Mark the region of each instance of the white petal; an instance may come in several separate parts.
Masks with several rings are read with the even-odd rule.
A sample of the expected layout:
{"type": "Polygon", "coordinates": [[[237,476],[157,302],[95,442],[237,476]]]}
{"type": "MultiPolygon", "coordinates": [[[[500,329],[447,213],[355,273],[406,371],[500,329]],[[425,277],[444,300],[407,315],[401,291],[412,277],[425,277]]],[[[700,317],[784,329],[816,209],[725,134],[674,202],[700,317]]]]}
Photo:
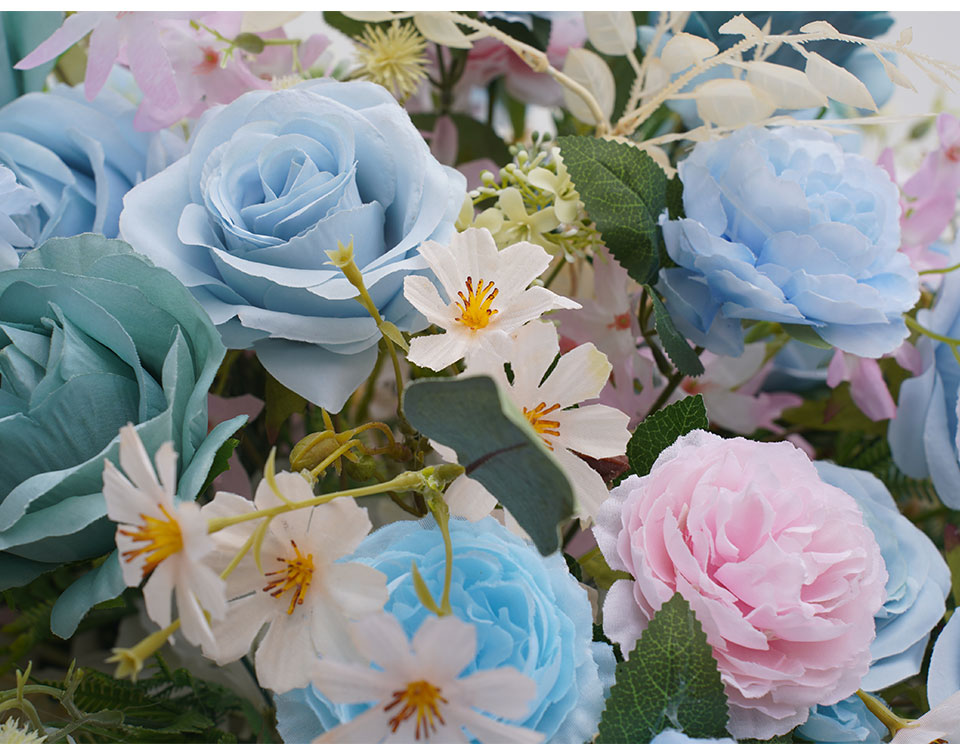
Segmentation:
{"type": "Polygon", "coordinates": [[[530,729],[500,722],[464,707],[456,706],[448,706],[448,714],[451,724],[454,720],[459,724],[465,725],[471,733],[483,744],[502,744],[508,742],[512,744],[537,744],[544,740],[544,734],[530,729]]]}
{"type": "Polygon", "coordinates": [[[554,453],[556,458],[572,486],[577,503],[578,515],[581,519],[594,518],[600,505],[609,496],[609,492],[601,476],[582,460],[574,454],[564,448],[557,448],[554,453]]]}
{"type": "Polygon", "coordinates": [[[248,653],[254,640],[262,627],[274,617],[276,609],[273,598],[261,593],[248,596],[230,603],[225,619],[212,623],[212,630],[216,640],[216,648],[204,654],[220,665],[235,661],[248,653]]]}
{"type": "MultiPolygon", "coordinates": [[[[455,252],[461,276],[461,286],[457,287],[457,291],[464,289],[464,282],[467,277],[471,278],[476,285],[480,280],[495,281],[499,274],[500,260],[500,253],[492,236],[489,231],[484,229],[471,228],[453,238],[450,248],[455,252]]],[[[456,296],[455,292],[451,297],[451,302],[456,296]]]]}
{"type": "Polygon", "coordinates": [[[468,267],[458,262],[458,253],[452,243],[461,239],[462,234],[453,237],[450,247],[434,241],[424,241],[419,248],[419,252],[426,260],[430,268],[438,278],[451,303],[457,296],[457,292],[463,289],[468,267]]]}
{"type": "Polygon", "coordinates": [[[362,703],[387,699],[400,682],[390,675],[362,664],[347,663],[325,659],[319,659],[314,662],[311,673],[312,684],[334,703],[339,704],[362,703]]]}
{"type": "Polygon", "coordinates": [[[507,666],[501,668],[478,671],[467,677],[456,681],[461,703],[504,718],[513,719],[523,718],[529,713],[530,703],[537,695],[537,686],[535,681],[515,668],[507,666]]]}
{"type": "Polygon", "coordinates": [[[168,441],[161,444],[155,455],[155,460],[157,471],[162,489],[166,496],[172,501],[176,491],[177,454],[173,447],[173,443],[168,441]]]}
{"type": "Polygon", "coordinates": [[[204,563],[192,562],[186,565],[188,561],[181,559],[182,570],[187,572],[186,582],[195,595],[201,598],[201,604],[211,617],[218,620],[224,618],[227,610],[226,591],[226,584],[216,571],[204,563]]]}
{"type": "Polygon", "coordinates": [[[146,555],[142,554],[129,560],[125,554],[129,551],[136,551],[143,545],[135,542],[129,537],[120,533],[120,529],[116,531],[115,539],[120,556],[122,574],[126,586],[135,587],[139,586],[143,580],[143,572],[146,562],[146,555]]]}
{"type": "Polygon", "coordinates": [[[414,275],[405,277],[404,282],[404,297],[422,314],[426,317],[429,322],[444,328],[449,328],[454,322],[454,314],[447,303],[443,302],[436,288],[430,280],[423,276],[414,275]]]}
{"type": "Polygon", "coordinates": [[[498,316],[499,326],[507,332],[511,332],[529,321],[537,319],[544,313],[554,309],[580,309],[581,305],[574,301],[556,294],[543,287],[532,287],[526,290],[501,311],[498,316]]]}
{"type": "MultiPolygon", "coordinates": [[[[514,376],[513,387],[518,400],[529,406],[539,403],[539,387],[544,374],[554,361],[559,351],[559,342],[557,328],[551,323],[534,321],[518,329],[513,335],[513,342],[509,356],[514,376]]],[[[551,400],[548,404],[555,402],[551,400]]]]}
{"type": "MultiPolygon", "coordinates": [[[[275,482],[279,490],[288,501],[296,502],[311,499],[314,495],[310,485],[300,474],[283,471],[275,474],[275,482]]],[[[284,502],[275,494],[265,477],[258,486],[254,498],[254,503],[257,509],[265,509],[280,505],[284,502]]]]}
{"type": "Polygon", "coordinates": [[[558,411],[551,415],[553,419],[559,422],[559,436],[556,440],[556,446],[570,449],[595,458],[614,457],[625,454],[625,447],[630,438],[628,427],[630,416],[621,411],[609,406],[597,404],[573,409],[558,411]]]}
{"type": "Polygon", "coordinates": [[[541,392],[548,403],[559,403],[562,408],[596,398],[608,380],[612,367],[606,356],[590,342],[576,347],[562,356],[553,371],[541,387],[541,392]]]}
{"type": "Polygon", "coordinates": [[[145,448],[132,424],[128,424],[120,429],[119,458],[121,467],[134,485],[145,492],[153,501],[160,503],[163,493],[145,448]]]}
{"type": "Polygon", "coordinates": [[[145,494],[134,486],[109,460],[105,460],[103,476],[103,495],[106,503],[108,517],[115,522],[127,524],[136,524],[142,522],[142,514],[147,513],[153,516],[157,510],[155,503],[145,494]]]}
{"type": "Polygon", "coordinates": [[[316,651],[321,657],[332,661],[355,662],[365,661],[356,647],[350,621],[343,612],[341,607],[327,595],[323,594],[312,602],[309,609],[311,633],[311,640],[316,651]]]}
{"type": "Polygon", "coordinates": [[[455,362],[463,358],[470,345],[470,338],[467,334],[450,329],[446,333],[417,337],[410,340],[410,348],[407,355],[408,360],[413,364],[439,372],[455,362]]]}
{"type": "Polygon", "coordinates": [[[328,731],[313,741],[312,744],[374,744],[382,741],[388,736],[390,729],[389,721],[394,715],[392,711],[388,712],[384,710],[382,706],[376,706],[362,713],[355,718],[328,731]]]}
{"type": "Polygon", "coordinates": [[[375,568],[358,563],[336,563],[329,566],[326,573],[326,590],[328,595],[340,608],[344,615],[352,619],[358,619],[382,609],[389,595],[386,584],[386,576],[375,568]]]}
{"type": "Polygon", "coordinates": [[[216,641],[197,598],[189,589],[182,584],[175,584],[175,592],[179,619],[181,620],[181,630],[187,641],[196,646],[202,646],[209,651],[216,648],[216,641]]]}
{"type": "Polygon", "coordinates": [[[444,495],[451,514],[473,521],[477,521],[489,515],[491,511],[497,504],[496,498],[479,482],[466,476],[460,476],[449,486],[444,495]]]}
{"type": "Polygon", "coordinates": [[[290,615],[283,613],[275,615],[255,654],[255,665],[258,680],[262,686],[280,694],[296,688],[304,687],[309,683],[311,670],[316,660],[316,652],[311,638],[309,616],[298,608],[290,615]]]}
{"type": "MultiPolygon", "coordinates": [[[[307,550],[315,555],[315,560],[330,563],[354,551],[359,544],[370,532],[372,525],[365,508],[360,507],[353,499],[340,498],[310,510],[306,544],[301,546],[301,550],[307,550]]],[[[308,519],[301,511],[300,519],[308,519]]]]}
{"type": "Polygon", "coordinates": [[[441,617],[430,615],[422,623],[414,637],[411,645],[415,655],[417,664],[426,678],[440,680],[446,678],[454,678],[476,657],[476,632],[473,625],[467,623],[452,615],[441,617]]]}
{"type": "Polygon", "coordinates": [[[549,265],[551,259],[548,253],[540,246],[527,242],[520,242],[507,247],[499,252],[498,260],[499,268],[495,281],[502,297],[511,298],[519,294],[529,286],[531,282],[542,274],[549,265]]]}
{"type": "Polygon", "coordinates": [[[163,629],[170,624],[172,615],[171,604],[175,573],[173,565],[166,561],[158,565],[151,574],[143,588],[146,612],[148,616],[163,629]]]}
{"type": "Polygon", "coordinates": [[[403,673],[412,666],[413,658],[409,650],[409,642],[403,628],[394,616],[386,613],[379,613],[360,619],[357,623],[355,639],[358,649],[365,657],[390,673],[403,673]]]}

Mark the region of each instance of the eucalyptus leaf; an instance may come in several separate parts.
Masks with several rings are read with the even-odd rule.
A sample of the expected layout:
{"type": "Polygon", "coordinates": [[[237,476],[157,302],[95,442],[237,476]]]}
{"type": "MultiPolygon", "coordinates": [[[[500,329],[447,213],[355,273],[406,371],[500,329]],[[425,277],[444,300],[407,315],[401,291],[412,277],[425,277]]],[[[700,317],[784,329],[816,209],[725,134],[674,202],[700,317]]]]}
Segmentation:
{"type": "Polygon", "coordinates": [[[648,474],[660,453],[675,442],[677,438],[697,429],[707,429],[709,425],[702,395],[698,394],[681,400],[645,418],[635,429],[627,445],[627,454],[633,473],[642,476],[648,474]]]}

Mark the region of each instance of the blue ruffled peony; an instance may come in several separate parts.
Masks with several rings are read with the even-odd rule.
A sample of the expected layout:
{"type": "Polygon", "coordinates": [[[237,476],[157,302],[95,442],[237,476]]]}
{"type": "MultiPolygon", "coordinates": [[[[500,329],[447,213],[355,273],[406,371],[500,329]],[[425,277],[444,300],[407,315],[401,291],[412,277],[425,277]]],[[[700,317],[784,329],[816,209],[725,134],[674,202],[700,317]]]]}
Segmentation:
{"type": "Polygon", "coordinates": [[[284,385],[329,410],[337,411],[374,368],[380,332],[363,307],[354,300],[356,290],[329,261],[325,252],[354,240],[355,258],[373,299],[385,319],[408,331],[421,330],[427,323],[402,296],[403,276],[427,268],[416,248],[426,239],[445,241],[450,237],[465,194],[465,177],[436,161],[406,113],[383,87],[365,82],[345,83],[326,79],[309,81],[287,91],[253,91],[203,116],[187,156],[129,193],[121,221],[123,237],[190,287],[231,348],[254,348],[265,368],[284,385]]]}
{"type": "Polygon", "coordinates": [[[865,704],[855,695],[831,706],[817,706],[811,709],[809,719],[794,732],[794,738],[819,744],[881,744],[888,732],[885,726],[867,709],[865,704]]]}
{"type": "MultiPolygon", "coordinates": [[[[615,663],[610,645],[592,642],[592,612],[585,590],[573,579],[559,553],[543,558],[534,547],[515,536],[490,517],[476,523],[451,521],[454,564],[450,599],[455,615],[477,627],[477,657],[464,673],[511,665],[537,681],[538,695],[527,720],[514,722],[541,732],[554,744],[581,744],[594,736],[614,674],[615,663]]],[[[397,617],[411,637],[429,613],[416,596],[410,572],[414,559],[434,597],[442,594],[444,571],[444,547],[440,532],[433,523],[404,521],[391,524],[370,535],[349,560],[370,564],[387,575],[390,597],[384,609],[397,617]]],[[[333,705],[311,687],[277,696],[278,729],[286,742],[309,741],[339,723],[351,719],[368,706],[333,705]]]]}
{"type": "Polygon", "coordinates": [[[827,134],[810,130],[746,128],[718,141],[698,144],[690,156],[679,164],[686,218],[678,220],[661,219],[666,247],[677,268],[662,268],[658,285],[679,328],[698,344],[718,353],[736,356],[743,351],[743,319],[779,322],[858,356],[878,357],[897,348],[909,333],[901,316],[919,299],[918,277],[906,256],[899,252],[899,191],[884,171],[861,156],[844,153],[827,134]]]}
{"type": "Polygon", "coordinates": [[[60,637],[70,636],[87,610],[96,603],[119,595],[125,587],[114,541],[116,525],[108,519],[101,489],[105,457],[118,463],[119,428],[132,421],[149,453],[171,439],[178,453],[179,497],[194,499],[205,480],[218,448],[245,418],[224,422],[208,433],[207,392],[225,352],[215,328],[185,288],[169,272],[155,267],[123,242],[88,234],[52,240],[26,254],[17,268],[0,272],[0,589],[17,586],[69,562],[111,555],[67,589],[52,608],[51,627],[60,637]]]}
{"type": "Polygon", "coordinates": [[[945,600],[950,590],[950,572],[940,552],[927,535],[901,514],[894,500],[882,482],[870,473],[840,466],[827,462],[816,462],[818,473],[825,482],[843,490],[855,499],[863,512],[865,522],[875,535],[887,570],[886,599],[875,617],[876,637],[871,646],[871,666],[860,687],[869,691],[881,690],[919,672],[930,634],[946,610],[945,600]]]}
{"type": "MultiPolygon", "coordinates": [[[[952,509],[960,508],[960,463],[958,457],[958,413],[960,382],[960,365],[949,346],[923,336],[917,345],[923,360],[923,371],[919,376],[908,379],[900,387],[896,417],[891,421],[888,437],[895,463],[905,474],[914,478],[931,478],[941,500],[952,509]]],[[[956,338],[960,335],[960,274],[946,274],[933,309],[918,311],[917,322],[936,333],[956,338]]]]}
{"type": "Polygon", "coordinates": [[[20,97],[0,109],[0,163],[11,170],[20,184],[35,191],[39,199],[28,218],[22,221],[21,228],[31,241],[30,247],[41,244],[51,237],[67,237],[93,231],[115,239],[124,195],[136,184],[162,168],[183,145],[171,134],[138,132],[133,130],[134,105],[113,87],[122,88],[130,74],[117,68],[111,75],[110,83],[92,102],[85,99],[82,87],[56,86],[48,93],[31,93],[20,97]]]}

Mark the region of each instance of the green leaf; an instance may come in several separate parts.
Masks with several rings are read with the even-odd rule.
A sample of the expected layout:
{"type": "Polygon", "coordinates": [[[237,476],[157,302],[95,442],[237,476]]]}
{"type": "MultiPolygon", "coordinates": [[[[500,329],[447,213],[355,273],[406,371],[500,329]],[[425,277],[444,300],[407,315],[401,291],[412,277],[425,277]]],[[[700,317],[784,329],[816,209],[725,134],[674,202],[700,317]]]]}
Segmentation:
{"type": "Polygon", "coordinates": [[[632,145],[604,140],[589,136],[564,136],[557,139],[565,165],[590,217],[595,222],[612,254],[634,279],[643,284],[653,280],[659,265],[659,254],[662,241],[658,220],[667,205],[667,179],[665,173],[648,155],[632,145]]]}
{"type": "Polygon", "coordinates": [[[265,45],[263,39],[257,35],[252,33],[242,33],[233,39],[234,45],[246,52],[253,54],[260,54],[265,49],[265,45]]]}
{"type": "Polygon", "coordinates": [[[678,174],[668,180],[667,187],[666,198],[669,217],[672,220],[682,219],[685,215],[685,211],[682,199],[683,193],[683,185],[678,174]]]}
{"type": "Polygon", "coordinates": [[[349,18],[340,12],[330,11],[323,11],[323,17],[324,21],[334,28],[352,39],[356,39],[360,37],[368,25],[380,25],[356,20],[349,18]]]}
{"type": "Polygon", "coordinates": [[[823,349],[832,349],[833,347],[819,336],[811,326],[798,324],[790,324],[782,323],[782,328],[793,338],[806,344],[823,349]]]}
{"type": "Polygon", "coordinates": [[[777,736],[767,740],[751,739],[743,739],[739,740],[739,744],[792,744],[796,741],[790,732],[786,734],[777,736]]]}
{"type": "Polygon", "coordinates": [[[275,441],[281,427],[292,414],[305,412],[306,406],[306,401],[303,397],[287,388],[267,372],[265,388],[265,422],[268,435],[271,442],[275,441]]]}
{"type": "Polygon", "coordinates": [[[402,333],[396,325],[389,321],[383,321],[380,326],[381,333],[388,338],[397,346],[406,352],[409,351],[409,345],[402,333]]]}
{"type": "Polygon", "coordinates": [[[646,744],[665,729],[678,729],[693,738],[718,738],[727,736],[728,709],[722,681],[710,646],[698,620],[679,592],[662,606],[652,619],[627,660],[617,665],[616,678],[599,725],[597,744],[646,744]]]}
{"type": "Polygon", "coordinates": [[[594,582],[598,589],[604,591],[610,588],[614,582],[621,579],[628,580],[632,578],[628,573],[611,569],[607,563],[598,546],[586,553],[578,559],[578,564],[581,568],[594,582]]]}
{"type": "Polygon", "coordinates": [[[410,423],[426,436],[455,450],[459,463],[466,468],[466,474],[478,481],[512,514],[544,556],[560,548],[558,525],[573,514],[574,500],[571,486],[542,441],[519,410],[504,396],[489,376],[450,379],[430,378],[412,382],[404,391],[403,408],[410,423]]]}
{"type": "Polygon", "coordinates": [[[229,469],[229,460],[237,446],[239,445],[240,440],[235,438],[229,438],[221,445],[216,454],[205,481],[200,491],[202,495],[212,483],[216,477],[229,469]]]}
{"type": "Polygon", "coordinates": [[[530,15],[531,28],[521,21],[513,21],[494,16],[485,16],[483,21],[505,32],[515,39],[539,50],[545,52],[549,43],[552,23],[549,19],[536,15],[530,15]]]}
{"type": "MultiPolygon", "coordinates": [[[[458,137],[458,151],[456,159],[456,165],[487,157],[497,163],[508,163],[512,157],[505,142],[490,126],[467,115],[454,113],[449,115],[457,129],[458,137]]],[[[411,119],[416,127],[422,131],[432,131],[436,123],[437,114],[412,114],[411,119]]]]}
{"type": "Polygon", "coordinates": [[[669,406],[648,416],[635,429],[627,445],[627,455],[633,472],[641,476],[647,475],[661,452],[676,441],[678,437],[697,429],[707,429],[709,425],[703,397],[699,394],[684,398],[669,406]]]}
{"type": "Polygon", "coordinates": [[[679,372],[686,376],[698,376],[704,372],[704,367],[698,356],[675,326],[663,303],[653,290],[648,285],[647,290],[653,304],[655,328],[665,351],[679,372]]]}

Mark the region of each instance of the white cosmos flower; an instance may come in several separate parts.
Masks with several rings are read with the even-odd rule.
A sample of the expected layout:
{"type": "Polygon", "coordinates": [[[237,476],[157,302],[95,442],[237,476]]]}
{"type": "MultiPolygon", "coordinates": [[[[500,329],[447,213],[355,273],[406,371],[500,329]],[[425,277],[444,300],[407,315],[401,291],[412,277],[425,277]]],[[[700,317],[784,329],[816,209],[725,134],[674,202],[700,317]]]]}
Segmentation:
{"type": "Polygon", "coordinates": [[[438,371],[465,357],[469,359],[480,353],[498,356],[510,333],[549,310],[561,308],[577,309],[580,305],[543,287],[529,286],[549,265],[550,257],[542,247],[521,241],[500,251],[488,230],[472,228],[453,237],[448,246],[429,240],[420,245],[420,252],[442,286],[447,298],[443,300],[433,283],[424,276],[407,276],[404,281],[404,294],[407,300],[432,323],[444,329],[444,334],[418,337],[411,340],[408,358],[412,363],[438,371]]]}
{"type": "Polygon", "coordinates": [[[171,442],[163,443],[155,454],[156,472],[133,425],[129,424],[120,429],[119,458],[123,474],[108,459],[103,471],[103,492],[109,518],[120,524],[116,536],[125,585],[137,586],[147,578],[143,591],[147,615],[164,628],[171,623],[171,595],[175,594],[182,633],[194,645],[211,645],[214,641],[204,610],[213,618],[222,618],[226,610],[225,584],[204,559],[215,547],[207,531],[207,525],[195,503],[186,501],[174,502],[177,455],[171,442]]]}
{"type": "Polygon", "coordinates": [[[936,744],[940,742],[947,744],[960,744],[960,690],[937,705],[910,725],[899,730],[890,744],[936,744]]]}
{"type": "MultiPolygon", "coordinates": [[[[263,625],[270,625],[256,651],[255,665],[260,685],[280,693],[309,684],[309,668],[316,655],[341,659],[357,658],[351,638],[350,621],[381,610],[387,598],[386,576],[372,567],[356,563],[336,563],[338,559],[353,552],[372,527],[365,508],[360,508],[352,498],[338,498],[328,503],[278,515],[271,520],[260,550],[262,573],[250,551],[227,577],[227,590],[230,601],[225,621],[214,623],[217,647],[203,652],[221,665],[245,656],[263,625]]],[[[235,494],[221,492],[202,510],[206,519],[234,516],[280,505],[281,501],[265,478],[259,485],[253,503],[235,494]]],[[[251,520],[224,529],[213,534],[218,547],[217,563],[226,566],[263,520],[251,520]]],[[[289,502],[313,498],[312,488],[300,474],[283,472],[276,475],[277,488],[289,502]]]]}
{"type": "MultiPolygon", "coordinates": [[[[540,382],[560,351],[557,330],[551,323],[535,322],[522,327],[511,337],[506,356],[514,376],[512,384],[507,379],[502,360],[476,357],[465,373],[490,375],[523,413],[555,457],[571,484],[581,519],[591,519],[609,492],[601,476],[575,453],[601,458],[623,455],[629,438],[628,415],[614,408],[600,404],[573,406],[597,397],[608,379],[611,367],[605,355],[589,343],[583,344],[562,355],[546,380],[540,382]]],[[[497,501],[479,482],[462,475],[446,491],[447,502],[453,514],[476,520],[488,515],[497,501]]],[[[450,458],[453,451],[441,446],[437,448],[442,456],[450,458]]]]}
{"type": "Polygon", "coordinates": [[[326,660],[315,661],[312,683],[334,703],[373,703],[372,707],[345,723],[330,730],[315,740],[314,744],[349,742],[371,744],[386,742],[440,741],[446,744],[466,744],[472,737],[488,744],[535,744],[544,738],[539,732],[498,721],[480,712],[485,711],[505,719],[518,719],[527,715],[530,701],[536,696],[536,682],[512,667],[482,670],[465,677],[458,676],[476,657],[476,633],[474,627],[453,616],[425,618],[410,644],[400,623],[394,616],[381,613],[358,622],[357,643],[361,650],[379,669],[363,664],[349,664],[326,660]]]}

